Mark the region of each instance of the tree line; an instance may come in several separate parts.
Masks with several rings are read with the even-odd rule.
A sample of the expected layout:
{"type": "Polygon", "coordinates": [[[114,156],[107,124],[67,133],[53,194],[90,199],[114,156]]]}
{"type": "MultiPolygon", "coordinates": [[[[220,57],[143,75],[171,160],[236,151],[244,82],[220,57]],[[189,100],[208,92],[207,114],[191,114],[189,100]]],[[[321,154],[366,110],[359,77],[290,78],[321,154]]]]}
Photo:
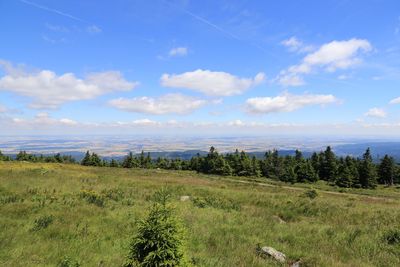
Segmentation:
{"type": "MultiPolygon", "coordinates": [[[[224,154],[220,153],[212,146],[206,156],[198,154],[189,160],[175,159],[160,157],[156,159],[151,158],[150,153],[142,153],[136,156],[131,152],[121,161],[113,159],[105,160],[95,153],[87,151],[80,164],[86,166],[137,168],[151,169],[156,168],[174,170],[192,170],[200,173],[230,176],[264,177],[290,183],[314,183],[319,180],[323,180],[332,185],[347,188],[375,188],[379,183],[390,186],[400,182],[400,168],[389,155],[385,155],[378,163],[374,163],[369,147],[360,159],[351,156],[341,157],[336,156],[329,145],[325,150],[318,153],[314,152],[311,157],[305,158],[300,150],[296,150],[294,155],[280,156],[277,150],[266,152],[263,158],[259,159],[243,151],[224,154]]],[[[29,154],[22,150],[14,159],[20,161],[43,162],[76,163],[73,157],[57,154],[48,156],[29,154]]],[[[11,157],[3,155],[0,151],[0,160],[13,160],[11,157]]]]}

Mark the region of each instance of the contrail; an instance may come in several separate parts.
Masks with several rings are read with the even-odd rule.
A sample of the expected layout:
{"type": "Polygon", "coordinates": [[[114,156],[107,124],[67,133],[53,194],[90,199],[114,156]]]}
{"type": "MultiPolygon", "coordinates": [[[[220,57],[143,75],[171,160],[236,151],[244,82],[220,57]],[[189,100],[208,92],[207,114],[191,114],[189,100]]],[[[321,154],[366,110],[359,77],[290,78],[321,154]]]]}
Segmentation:
{"type": "Polygon", "coordinates": [[[218,31],[231,37],[237,40],[242,41],[240,38],[233,34],[227,31],[215,24],[206,19],[195,14],[185,9],[171,3],[165,0],[163,0],[163,2],[180,10],[193,18],[206,24],[210,26],[218,31]]]}
{"type": "Polygon", "coordinates": [[[32,2],[25,0],[20,0],[20,2],[43,10],[57,14],[74,20],[85,23],[90,24],[92,24],[91,23],[85,20],[63,12],[58,10],[54,9],[32,2]]]}
{"type": "Polygon", "coordinates": [[[161,0],[165,3],[180,10],[181,11],[195,19],[207,25],[224,34],[232,38],[241,42],[247,43],[247,44],[252,46],[268,54],[275,56],[276,55],[272,54],[260,46],[256,44],[248,42],[248,41],[242,39],[228,31],[213,23],[208,20],[189,11],[185,9],[171,3],[166,0],[161,0]]]}

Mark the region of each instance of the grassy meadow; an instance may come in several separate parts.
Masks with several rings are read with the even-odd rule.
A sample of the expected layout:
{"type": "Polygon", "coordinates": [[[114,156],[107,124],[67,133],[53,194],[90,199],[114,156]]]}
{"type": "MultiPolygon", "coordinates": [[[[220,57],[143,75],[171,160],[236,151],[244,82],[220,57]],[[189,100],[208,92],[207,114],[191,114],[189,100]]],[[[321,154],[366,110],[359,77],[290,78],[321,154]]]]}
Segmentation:
{"type": "Polygon", "coordinates": [[[171,192],[176,212],[186,229],[187,256],[194,266],[282,266],[273,260],[260,257],[256,252],[257,245],[271,246],[284,253],[290,261],[302,260],[301,266],[400,266],[400,242],[395,238],[400,232],[400,188],[379,188],[375,190],[361,190],[345,192],[327,192],[330,188],[324,185],[291,186],[262,180],[272,186],[266,186],[252,182],[235,182],[235,176],[229,179],[181,171],[86,167],[74,165],[16,162],[0,162],[0,266],[56,266],[63,262],[78,263],[82,266],[120,266],[124,263],[130,241],[136,230],[137,221],[145,217],[152,203],[152,195],[163,186],[171,192]],[[315,187],[318,193],[314,199],[307,196],[308,187],[315,187]],[[180,201],[180,196],[191,196],[189,201],[180,201]]]}

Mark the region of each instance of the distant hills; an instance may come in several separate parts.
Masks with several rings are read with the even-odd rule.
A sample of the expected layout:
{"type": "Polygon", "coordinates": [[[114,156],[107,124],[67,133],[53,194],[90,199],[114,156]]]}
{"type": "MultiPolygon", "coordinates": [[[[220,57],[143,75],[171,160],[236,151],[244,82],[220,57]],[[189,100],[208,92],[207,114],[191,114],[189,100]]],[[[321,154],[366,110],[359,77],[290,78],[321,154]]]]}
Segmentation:
{"type": "MultiPolygon", "coordinates": [[[[345,156],[349,155],[355,157],[361,157],[365,150],[369,147],[371,150],[374,160],[378,160],[387,154],[395,158],[396,162],[400,162],[400,142],[362,142],[364,143],[342,144],[332,145],[333,150],[337,156],[345,156]]],[[[150,156],[155,159],[156,158],[161,157],[173,159],[174,158],[179,158],[187,160],[198,154],[203,155],[207,154],[209,151],[193,149],[195,150],[171,151],[151,151],[150,156]]],[[[86,151],[83,147],[81,151],[60,151],[60,155],[70,155],[74,158],[79,161],[83,158],[86,151]]],[[[310,157],[312,153],[321,151],[322,149],[299,148],[302,152],[304,157],[310,157]]],[[[265,153],[268,149],[263,150],[246,152],[250,155],[259,158],[263,158],[265,153]]],[[[280,155],[284,156],[287,155],[295,155],[295,149],[278,149],[280,155]]],[[[119,155],[112,156],[110,155],[103,155],[104,159],[108,160],[113,159],[120,160],[124,158],[125,154],[119,152],[119,155]]],[[[41,153],[39,152],[35,154],[52,155],[56,153],[41,153]]],[[[11,156],[15,156],[17,153],[5,153],[11,156]]],[[[31,146],[29,151],[35,153],[35,151],[31,146]]],[[[233,150],[227,153],[232,153],[235,151],[233,150]]],[[[48,149],[46,146],[44,149],[48,149]]]]}

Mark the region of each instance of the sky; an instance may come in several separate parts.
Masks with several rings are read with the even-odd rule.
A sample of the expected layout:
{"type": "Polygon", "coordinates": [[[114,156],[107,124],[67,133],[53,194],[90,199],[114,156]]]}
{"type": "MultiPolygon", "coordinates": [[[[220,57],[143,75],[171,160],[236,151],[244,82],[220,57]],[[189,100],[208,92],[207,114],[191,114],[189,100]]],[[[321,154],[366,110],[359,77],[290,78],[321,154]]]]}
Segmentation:
{"type": "Polygon", "coordinates": [[[344,0],[222,1],[206,0],[98,1],[0,0],[0,130],[2,135],[45,134],[95,134],[250,135],[282,134],[360,136],[397,136],[400,132],[400,2],[396,0],[344,0]]]}

